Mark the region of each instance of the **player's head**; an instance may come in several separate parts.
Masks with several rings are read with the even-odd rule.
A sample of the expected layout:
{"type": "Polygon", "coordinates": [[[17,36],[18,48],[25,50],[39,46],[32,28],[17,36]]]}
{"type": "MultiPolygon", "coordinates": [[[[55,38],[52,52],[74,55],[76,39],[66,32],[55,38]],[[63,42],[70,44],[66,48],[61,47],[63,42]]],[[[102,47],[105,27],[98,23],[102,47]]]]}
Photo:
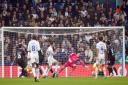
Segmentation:
{"type": "Polygon", "coordinates": [[[111,44],[110,41],[105,42],[108,44],[106,45],[110,45],[111,44]]]}
{"type": "Polygon", "coordinates": [[[22,44],[20,42],[18,45],[18,48],[21,48],[22,46],[22,44]]]}
{"type": "Polygon", "coordinates": [[[32,39],[36,40],[37,38],[35,34],[34,36],[33,34],[32,39]]]}
{"type": "Polygon", "coordinates": [[[53,40],[50,38],[48,41],[50,45],[53,45],[53,40]]]}
{"type": "Polygon", "coordinates": [[[103,41],[103,37],[101,35],[99,38],[99,41],[103,41]]]}

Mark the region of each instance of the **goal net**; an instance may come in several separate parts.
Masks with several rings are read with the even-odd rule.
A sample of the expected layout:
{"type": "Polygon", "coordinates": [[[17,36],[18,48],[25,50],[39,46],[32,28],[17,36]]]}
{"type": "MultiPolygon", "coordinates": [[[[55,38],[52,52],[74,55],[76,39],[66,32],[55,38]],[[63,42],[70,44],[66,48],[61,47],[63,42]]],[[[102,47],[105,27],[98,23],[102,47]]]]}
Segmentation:
{"type": "MultiPolygon", "coordinates": [[[[0,49],[0,66],[1,64],[0,71],[0,77],[6,78],[11,77],[11,78],[16,77],[18,77],[21,70],[21,68],[19,68],[18,64],[19,60],[20,62],[23,66],[27,66],[27,46],[29,41],[30,41],[33,34],[37,36],[40,43],[41,49],[41,54],[39,54],[39,62],[41,66],[42,72],[45,72],[47,68],[47,60],[45,56],[46,51],[48,46],[48,39],[51,38],[54,40],[54,49],[55,53],[54,58],[60,62],[61,63],[57,70],[58,70],[64,65],[68,58],[68,55],[73,52],[80,52],[80,59],[88,65],[88,69],[86,69],[81,65],[78,63],[76,63],[76,69],[72,72],[70,67],[66,68],[65,70],[60,73],[60,76],[67,77],[71,77],[69,76],[76,77],[87,77],[92,76],[93,68],[93,64],[95,63],[96,59],[96,44],[98,41],[98,37],[101,36],[103,37],[103,41],[107,44],[109,40],[110,43],[113,48],[113,54],[115,57],[115,66],[117,70],[118,75],[121,76],[127,76],[126,71],[127,71],[125,67],[125,40],[124,27],[2,27],[0,31],[1,36],[0,39],[0,47],[3,49],[0,49]],[[20,52],[19,49],[23,51],[24,52],[23,56],[19,55],[18,53],[20,52]]],[[[106,58],[106,67],[107,65],[108,60],[106,58]]],[[[106,71],[106,72],[108,76],[108,71],[106,71]]]]}

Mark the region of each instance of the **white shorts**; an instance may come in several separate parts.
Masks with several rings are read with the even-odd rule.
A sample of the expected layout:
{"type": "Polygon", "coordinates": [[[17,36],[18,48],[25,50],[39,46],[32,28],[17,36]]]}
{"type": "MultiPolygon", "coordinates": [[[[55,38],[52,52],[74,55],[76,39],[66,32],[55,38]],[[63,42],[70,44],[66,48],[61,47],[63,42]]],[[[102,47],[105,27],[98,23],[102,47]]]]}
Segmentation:
{"type": "Polygon", "coordinates": [[[29,56],[30,60],[28,61],[28,65],[31,66],[32,66],[32,63],[39,63],[39,56],[37,52],[36,54],[30,53],[29,56]]]}
{"type": "Polygon", "coordinates": [[[52,57],[48,57],[48,65],[50,66],[57,62],[57,60],[52,57]]]}
{"type": "Polygon", "coordinates": [[[105,55],[103,54],[99,54],[97,60],[96,59],[96,64],[105,64],[105,55]]]}

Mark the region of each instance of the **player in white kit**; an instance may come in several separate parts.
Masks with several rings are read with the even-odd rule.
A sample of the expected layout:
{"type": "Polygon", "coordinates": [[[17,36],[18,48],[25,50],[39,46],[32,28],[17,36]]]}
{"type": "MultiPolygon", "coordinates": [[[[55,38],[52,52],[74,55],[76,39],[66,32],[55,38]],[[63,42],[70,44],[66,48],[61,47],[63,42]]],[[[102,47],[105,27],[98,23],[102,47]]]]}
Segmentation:
{"type": "Polygon", "coordinates": [[[102,69],[104,77],[106,77],[106,69],[104,65],[105,63],[106,52],[107,48],[106,47],[106,43],[103,42],[103,37],[99,37],[99,41],[96,45],[96,63],[95,74],[95,78],[97,78],[99,70],[99,67],[102,66],[102,69]]]}
{"type": "Polygon", "coordinates": [[[29,42],[28,45],[28,50],[27,48],[28,54],[28,61],[29,59],[28,64],[31,68],[32,66],[32,72],[35,79],[35,82],[39,81],[39,73],[40,75],[39,70],[39,56],[38,52],[40,51],[40,46],[39,41],[36,40],[36,36],[34,34],[32,38],[29,42]]]}
{"type": "Polygon", "coordinates": [[[53,78],[54,77],[57,75],[55,75],[57,71],[56,71],[59,63],[58,62],[54,57],[54,53],[55,54],[53,50],[53,41],[49,39],[49,46],[46,52],[47,61],[48,65],[48,68],[46,72],[46,77],[48,77],[48,74],[50,70],[52,74],[53,73],[53,78]],[[52,67],[54,64],[55,66],[55,71],[53,72],[52,67]]]}

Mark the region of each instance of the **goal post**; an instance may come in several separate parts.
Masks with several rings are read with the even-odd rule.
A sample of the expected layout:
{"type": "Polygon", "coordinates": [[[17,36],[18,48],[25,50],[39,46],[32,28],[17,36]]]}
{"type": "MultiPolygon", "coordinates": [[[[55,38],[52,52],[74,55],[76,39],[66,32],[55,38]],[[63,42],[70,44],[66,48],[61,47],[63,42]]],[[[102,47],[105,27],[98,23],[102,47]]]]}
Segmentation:
{"type": "MultiPolygon", "coordinates": [[[[117,69],[119,68],[121,69],[117,72],[121,75],[119,76],[126,76],[127,69],[125,67],[125,29],[122,25],[121,27],[1,27],[0,32],[1,35],[0,46],[2,46],[1,52],[0,56],[1,62],[0,62],[2,66],[0,68],[0,77],[4,78],[7,72],[11,72],[7,75],[9,75],[12,77],[14,72],[13,71],[13,67],[11,67],[10,71],[6,71],[8,68],[5,66],[15,66],[17,65],[16,62],[15,62],[17,58],[16,53],[16,47],[20,42],[20,44],[24,44],[26,49],[29,40],[30,40],[32,35],[34,34],[38,36],[38,39],[41,43],[42,49],[45,54],[46,47],[44,46],[43,48],[43,42],[48,43],[44,41],[50,38],[54,39],[55,43],[54,42],[56,50],[60,49],[58,50],[60,51],[63,45],[64,45],[67,54],[66,55],[68,54],[67,48],[70,48],[65,46],[67,46],[71,45],[74,50],[77,51],[81,51],[83,45],[83,47],[84,47],[82,51],[85,51],[88,45],[93,52],[93,58],[95,57],[95,52],[94,48],[97,41],[98,36],[102,36],[101,35],[104,37],[104,41],[110,40],[113,44],[115,48],[116,51],[115,52],[116,57],[117,69]],[[11,60],[11,58],[15,60],[8,64],[8,60],[11,60]],[[65,44],[64,40],[65,42],[66,40],[68,44],[65,44]],[[117,48],[116,49],[116,44],[119,47],[117,48]],[[76,37],[76,41],[74,41],[75,39],[76,37]],[[114,39],[116,40],[113,40],[114,39]]],[[[73,76],[88,76],[92,75],[90,73],[92,70],[92,64],[96,61],[93,59],[91,60],[93,61],[89,62],[89,71],[82,69],[81,70],[81,66],[77,66],[79,67],[73,72],[73,76]]],[[[58,55],[54,57],[58,60],[58,61],[62,63],[62,65],[66,62],[67,58],[68,57],[62,57],[63,55],[62,53],[62,55],[58,57],[58,55]]],[[[70,76],[70,73],[69,73],[71,69],[69,68],[67,68],[62,75],[63,76],[67,77],[70,76]]],[[[46,64],[45,58],[42,62],[42,66],[46,64]]],[[[84,60],[82,61],[85,61],[85,53],[83,58],[83,56],[80,58],[84,60]]],[[[71,49],[70,50],[71,52],[71,49]]],[[[27,57],[27,54],[26,55],[27,57]]]]}

